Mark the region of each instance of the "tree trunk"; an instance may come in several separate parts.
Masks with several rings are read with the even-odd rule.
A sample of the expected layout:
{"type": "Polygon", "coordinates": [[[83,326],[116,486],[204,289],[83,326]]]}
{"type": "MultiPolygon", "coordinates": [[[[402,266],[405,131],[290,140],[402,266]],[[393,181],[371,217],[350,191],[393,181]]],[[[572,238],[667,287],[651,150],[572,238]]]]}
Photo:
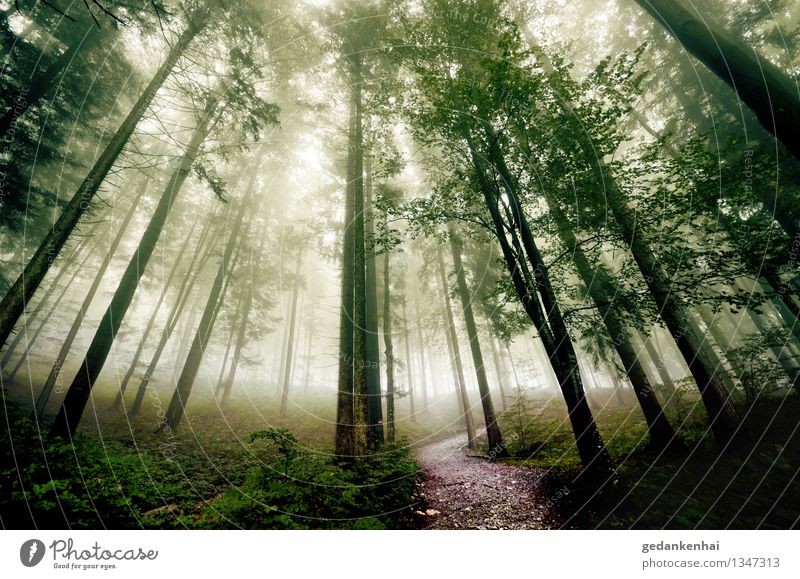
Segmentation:
{"type": "Polygon", "coordinates": [[[297,259],[290,314],[288,330],[288,338],[286,346],[286,361],[284,374],[282,378],[283,380],[282,397],[280,411],[280,415],[286,417],[291,381],[292,362],[295,354],[294,350],[295,332],[297,312],[298,297],[300,292],[300,279],[299,274],[301,263],[300,258],[298,254],[297,259]]]}
{"type": "Polygon", "coordinates": [[[366,359],[368,363],[367,374],[367,387],[370,439],[373,445],[381,445],[384,440],[382,408],[382,399],[378,318],[377,276],[376,269],[374,223],[374,207],[373,202],[371,157],[368,153],[365,158],[364,187],[366,200],[365,209],[365,231],[367,247],[366,258],[366,334],[367,344],[366,359]]]}
{"type": "MultiPolygon", "coordinates": [[[[53,301],[43,319],[29,340],[26,341],[26,347],[16,364],[5,380],[9,382],[13,381],[17,373],[25,361],[27,361],[34,344],[67,293],[73,286],[81,270],[86,264],[94,252],[90,249],[84,258],[77,268],[73,272],[73,274],[70,279],[53,301]]],[[[27,330],[23,335],[27,335],[27,330]]]]}
{"type": "Polygon", "coordinates": [[[363,214],[359,215],[358,209],[363,207],[363,184],[361,110],[361,57],[359,53],[350,57],[351,86],[347,184],[345,192],[345,207],[342,260],[342,289],[340,317],[340,337],[335,450],[337,458],[347,461],[366,453],[366,422],[363,418],[366,401],[362,399],[366,393],[365,359],[363,332],[363,325],[359,327],[358,320],[364,320],[363,284],[357,283],[364,278],[364,273],[357,275],[359,265],[364,269],[363,224],[363,214]],[[361,298],[357,299],[357,285],[361,285],[361,298]]]}
{"type": "Polygon", "coordinates": [[[72,438],[76,431],[92,388],[105,362],[146,267],[158,241],[169,213],[190,171],[201,146],[209,132],[218,100],[212,100],[205,109],[178,168],[173,174],[145,231],[136,250],[123,275],[119,285],[103,317],[78,373],[68,391],[61,409],[51,430],[51,435],[72,438]]]}
{"type": "Polygon", "coordinates": [[[559,237],[565,247],[571,251],[572,260],[584,285],[606,328],[618,355],[630,380],[638,401],[647,423],[651,446],[658,448],[666,448],[669,444],[678,444],[678,439],[661,406],[631,343],[629,334],[613,302],[614,292],[614,283],[604,266],[593,267],[584,253],[558,201],[548,189],[543,192],[550,213],[556,224],[559,237]]]}
{"type": "Polygon", "coordinates": [[[204,269],[212,254],[215,246],[213,238],[209,238],[207,246],[203,250],[203,240],[199,241],[182,283],[167,319],[159,341],[149,364],[138,387],[137,392],[129,413],[130,416],[136,416],[140,412],[142,403],[149,384],[160,360],[162,354],[189,301],[189,297],[200,274],[204,269]]]}
{"type": "Polygon", "coordinates": [[[197,330],[163,421],[159,429],[167,435],[175,431],[183,416],[188,400],[208,343],[213,332],[214,324],[220,309],[236,260],[233,254],[241,244],[238,239],[244,217],[247,211],[252,190],[247,190],[243,196],[222,257],[197,330]]]}
{"type": "Polygon", "coordinates": [[[612,361],[606,365],[607,367],[608,373],[612,383],[617,404],[617,406],[621,407],[625,405],[624,389],[623,382],[617,370],[616,366],[612,361]]]}
{"type": "Polygon", "coordinates": [[[485,420],[489,449],[491,458],[505,456],[507,453],[499,427],[497,423],[486,374],[469,292],[461,257],[462,252],[460,242],[450,229],[450,243],[454,268],[456,273],[457,289],[461,303],[461,308],[463,313],[480,395],[485,420]]]}
{"type": "Polygon", "coordinates": [[[456,392],[464,418],[468,439],[468,448],[473,450],[477,447],[474,421],[467,391],[456,328],[453,316],[445,264],[441,248],[439,246],[437,253],[440,280],[444,297],[445,320],[447,339],[452,351],[452,357],[451,361],[456,380],[456,392]]]}
{"type": "Polygon", "coordinates": [[[491,348],[494,367],[501,398],[502,407],[502,411],[506,410],[508,406],[504,386],[504,375],[495,338],[491,334],[490,329],[487,333],[491,348]]]}
{"type": "MultiPolygon", "coordinates": [[[[238,368],[241,353],[245,345],[247,325],[252,305],[253,297],[252,283],[247,288],[239,319],[238,336],[237,334],[234,351],[228,375],[222,386],[220,404],[222,408],[226,407],[229,401],[232,388],[238,368]]],[[[262,238],[255,256],[259,264],[262,256],[267,237],[266,235],[262,234],[262,238]]],[[[255,184],[251,181],[249,188],[255,184]]]]}
{"type": "Polygon", "coordinates": [[[422,401],[422,411],[426,411],[428,406],[428,396],[426,366],[424,352],[424,342],[422,333],[421,320],[421,316],[419,306],[419,296],[415,286],[412,290],[416,320],[418,351],[417,351],[419,363],[418,371],[419,383],[421,387],[422,401]]]}
{"type": "MultiPolygon", "coordinates": [[[[86,236],[76,247],[65,261],[63,267],[59,268],[58,272],[53,280],[48,286],[47,290],[35,309],[26,311],[23,321],[23,326],[26,330],[38,317],[40,313],[44,311],[45,306],[58,288],[58,283],[68,272],[72,270],[70,266],[73,262],[87,246],[91,236],[86,236]]],[[[5,368],[9,363],[17,348],[25,336],[27,331],[18,331],[14,339],[9,343],[0,363],[0,368],[5,368]]]]}
{"type": "Polygon", "coordinates": [[[303,385],[303,392],[307,394],[310,383],[310,379],[312,354],[312,343],[314,332],[314,316],[313,303],[308,316],[308,323],[306,329],[305,362],[303,385]]]}
{"type": "Polygon", "coordinates": [[[514,360],[510,350],[510,347],[507,343],[506,347],[506,351],[509,362],[511,366],[512,371],[514,378],[516,390],[517,389],[521,388],[521,384],[520,384],[514,360]]]}
{"type": "MultiPolygon", "coordinates": [[[[248,320],[252,305],[253,295],[252,287],[248,286],[239,322],[238,334],[229,372],[222,389],[222,393],[220,405],[224,408],[228,404],[233,385],[238,368],[239,360],[246,341],[246,333],[248,320]]],[[[260,257],[263,251],[264,241],[262,240],[259,249],[258,256],[260,257]]],[[[266,240],[266,235],[263,239],[266,240]]]]}
{"type": "Polygon", "coordinates": [[[366,455],[368,447],[377,441],[370,439],[367,382],[367,376],[369,361],[367,357],[366,280],[365,226],[364,213],[363,150],[361,89],[362,83],[362,55],[358,53],[352,57],[355,101],[355,140],[353,144],[354,166],[354,240],[354,375],[353,383],[354,401],[354,447],[356,456],[366,455]]]}
{"type": "Polygon", "coordinates": [[[649,356],[663,384],[669,392],[674,392],[676,386],[665,364],[655,346],[651,337],[642,337],[642,341],[649,356]]]}
{"type": "Polygon", "coordinates": [[[168,276],[165,282],[156,304],[153,309],[150,317],[138,345],[128,370],[120,383],[118,392],[112,406],[117,409],[124,399],[124,395],[131,377],[134,373],[142,353],[157,319],[162,304],[168,292],[176,273],[190,242],[197,224],[198,218],[196,218],[189,233],[182,244],[168,276]]]}
{"type": "Polygon", "coordinates": [[[407,296],[405,298],[402,303],[403,329],[407,375],[408,384],[407,385],[408,389],[410,412],[410,421],[416,421],[416,414],[414,390],[414,380],[412,359],[410,349],[410,332],[408,328],[408,321],[406,308],[407,296]]]}
{"type": "Polygon", "coordinates": [[[194,37],[204,26],[206,13],[213,2],[209,2],[195,16],[184,32],[170,50],[165,60],[100,156],[39,247],[19,277],[0,302],[0,344],[4,344],[24,309],[26,302],[33,294],[62,249],[83,215],[89,209],[96,194],[156,94],[194,37]]]}
{"type": "Polygon", "coordinates": [[[509,204],[503,203],[509,224],[508,228],[500,215],[499,204],[503,200],[492,188],[485,174],[472,137],[466,132],[472,162],[489,212],[514,286],[523,307],[538,331],[566,403],[578,450],[586,477],[599,485],[613,475],[613,467],[587,402],[573,346],[550,283],[547,268],[542,259],[521,209],[514,185],[497,147],[496,140],[489,134],[490,141],[493,145],[490,157],[501,174],[505,191],[509,199],[509,204]],[[529,271],[525,255],[530,262],[535,275],[529,271]],[[514,248],[508,243],[507,230],[511,237],[514,248]],[[525,246],[520,242],[518,231],[524,239],[525,246]],[[542,309],[542,305],[546,308],[547,317],[542,309]]]}
{"type": "Polygon", "coordinates": [[[43,416],[54,387],[59,379],[65,362],[75,338],[78,333],[85,316],[101,284],[105,274],[118,247],[127,231],[141,199],[147,190],[150,180],[149,174],[144,183],[138,192],[129,209],[118,229],[117,233],[108,249],[103,261],[98,269],[93,282],[85,296],[77,315],[70,328],[59,351],[45,383],[36,400],[35,410],[36,416],[43,416]]]}
{"type": "Polygon", "coordinates": [[[386,404],[387,422],[387,439],[389,443],[395,442],[395,414],[394,399],[395,393],[394,370],[394,354],[392,336],[390,286],[390,260],[389,251],[384,252],[383,277],[383,328],[386,360],[387,400],[386,404]]]}
{"type": "Polygon", "coordinates": [[[701,61],[715,74],[735,91],[737,95],[755,114],[766,130],[775,135],[796,158],[800,159],[800,133],[796,129],[800,124],[800,99],[791,79],[751,47],[727,32],[712,24],[704,17],[702,21],[696,16],[679,0],[635,0],[638,4],[668,30],[683,46],[686,50],[701,61]]]}
{"type": "MultiPolygon", "coordinates": [[[[236,333],[235,327],[231,324],[223,356],[220,365],[220,369],[215,390],[215,397],[221,396],[224,388],[224,384],[225,372],[228,367],[228,360],[230,359],[231,351],[236,333]]],[[[241,304],[237,309],[237,313],[234,319],[238,318],[238,314],[241,308],[241,304]]]]}

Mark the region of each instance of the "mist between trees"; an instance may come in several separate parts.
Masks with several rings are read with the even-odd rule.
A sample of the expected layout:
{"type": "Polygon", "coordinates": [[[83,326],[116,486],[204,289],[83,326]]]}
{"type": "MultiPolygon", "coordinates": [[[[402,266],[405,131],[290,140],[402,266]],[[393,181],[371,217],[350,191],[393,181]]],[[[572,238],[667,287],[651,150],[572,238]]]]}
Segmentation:
{"type": "Polygon", "coordinates": [[[2,388],[11,446],[32,424],[46,447],[100,434],[133,446],[152,444],[168,462],[184,453],[185,431],[221,428],[237,441],[270,446],[287,478],[304,451],[326,455],[327,465],[361,482],[377,457],[399,451],[412,467],[415,442],[457,433],[470,453],[568,473],[552,490],[552,507],[576,500],[572,485],[594,491],[629,480],[629,469],[674,456],[701,462],[759,450],[766,463],[796,465],[797,443],[789,428],[800,374],[800,281],[797,258],[800,235],[800,110],[795,53],[800,9],[791,2],[584,1],[571,3],[512,0],[109,1],[83,4],[4,1],[0,21],[3,44],[0,192],[2,388]]]}

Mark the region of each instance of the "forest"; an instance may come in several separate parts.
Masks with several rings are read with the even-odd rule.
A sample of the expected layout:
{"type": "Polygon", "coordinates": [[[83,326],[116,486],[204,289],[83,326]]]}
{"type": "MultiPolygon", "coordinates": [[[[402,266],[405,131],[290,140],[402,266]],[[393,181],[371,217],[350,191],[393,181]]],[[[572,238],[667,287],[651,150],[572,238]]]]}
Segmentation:
{"type": "Polygon", "coordinates": [[[0,423],[0,527],[21,529],[792,529],[800,522],[800,92],[800,3],[782,0],[0,0],[3,65],[0,77],[0,423]]]}

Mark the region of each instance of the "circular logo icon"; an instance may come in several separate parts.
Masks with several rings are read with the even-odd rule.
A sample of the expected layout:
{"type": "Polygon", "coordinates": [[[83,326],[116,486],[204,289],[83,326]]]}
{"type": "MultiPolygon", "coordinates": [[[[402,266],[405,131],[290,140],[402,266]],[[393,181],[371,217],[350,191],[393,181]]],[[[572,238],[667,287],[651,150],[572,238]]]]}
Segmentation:
{"type": "Polygon", "coordinates": [[[43,542],[37,539],[32,539],[24,542],[20,549],[20,559],[23,565],[27,567],[33,567],[40,563],[45,554],[45,546],[43,542]]]}

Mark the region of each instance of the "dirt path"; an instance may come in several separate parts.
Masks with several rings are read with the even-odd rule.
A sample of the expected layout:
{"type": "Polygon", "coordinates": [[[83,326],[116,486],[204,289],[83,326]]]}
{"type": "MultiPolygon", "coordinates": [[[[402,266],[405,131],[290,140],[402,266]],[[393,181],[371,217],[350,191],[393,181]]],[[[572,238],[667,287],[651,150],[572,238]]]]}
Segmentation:
{"type": "Polygon", "coordinates": [[[543,471],[524,467],[492,462],[486,459],[467,455],[465,435],[458,435],[419,448],[415,454],[423,470],[423,483],[420,495],[426,506],[426,515],[421,517],[423,528],[436,529],[539,529],[558,528],[560,525],[556,511],[548,506],[547,492],[541,480],[543,471]]]}

